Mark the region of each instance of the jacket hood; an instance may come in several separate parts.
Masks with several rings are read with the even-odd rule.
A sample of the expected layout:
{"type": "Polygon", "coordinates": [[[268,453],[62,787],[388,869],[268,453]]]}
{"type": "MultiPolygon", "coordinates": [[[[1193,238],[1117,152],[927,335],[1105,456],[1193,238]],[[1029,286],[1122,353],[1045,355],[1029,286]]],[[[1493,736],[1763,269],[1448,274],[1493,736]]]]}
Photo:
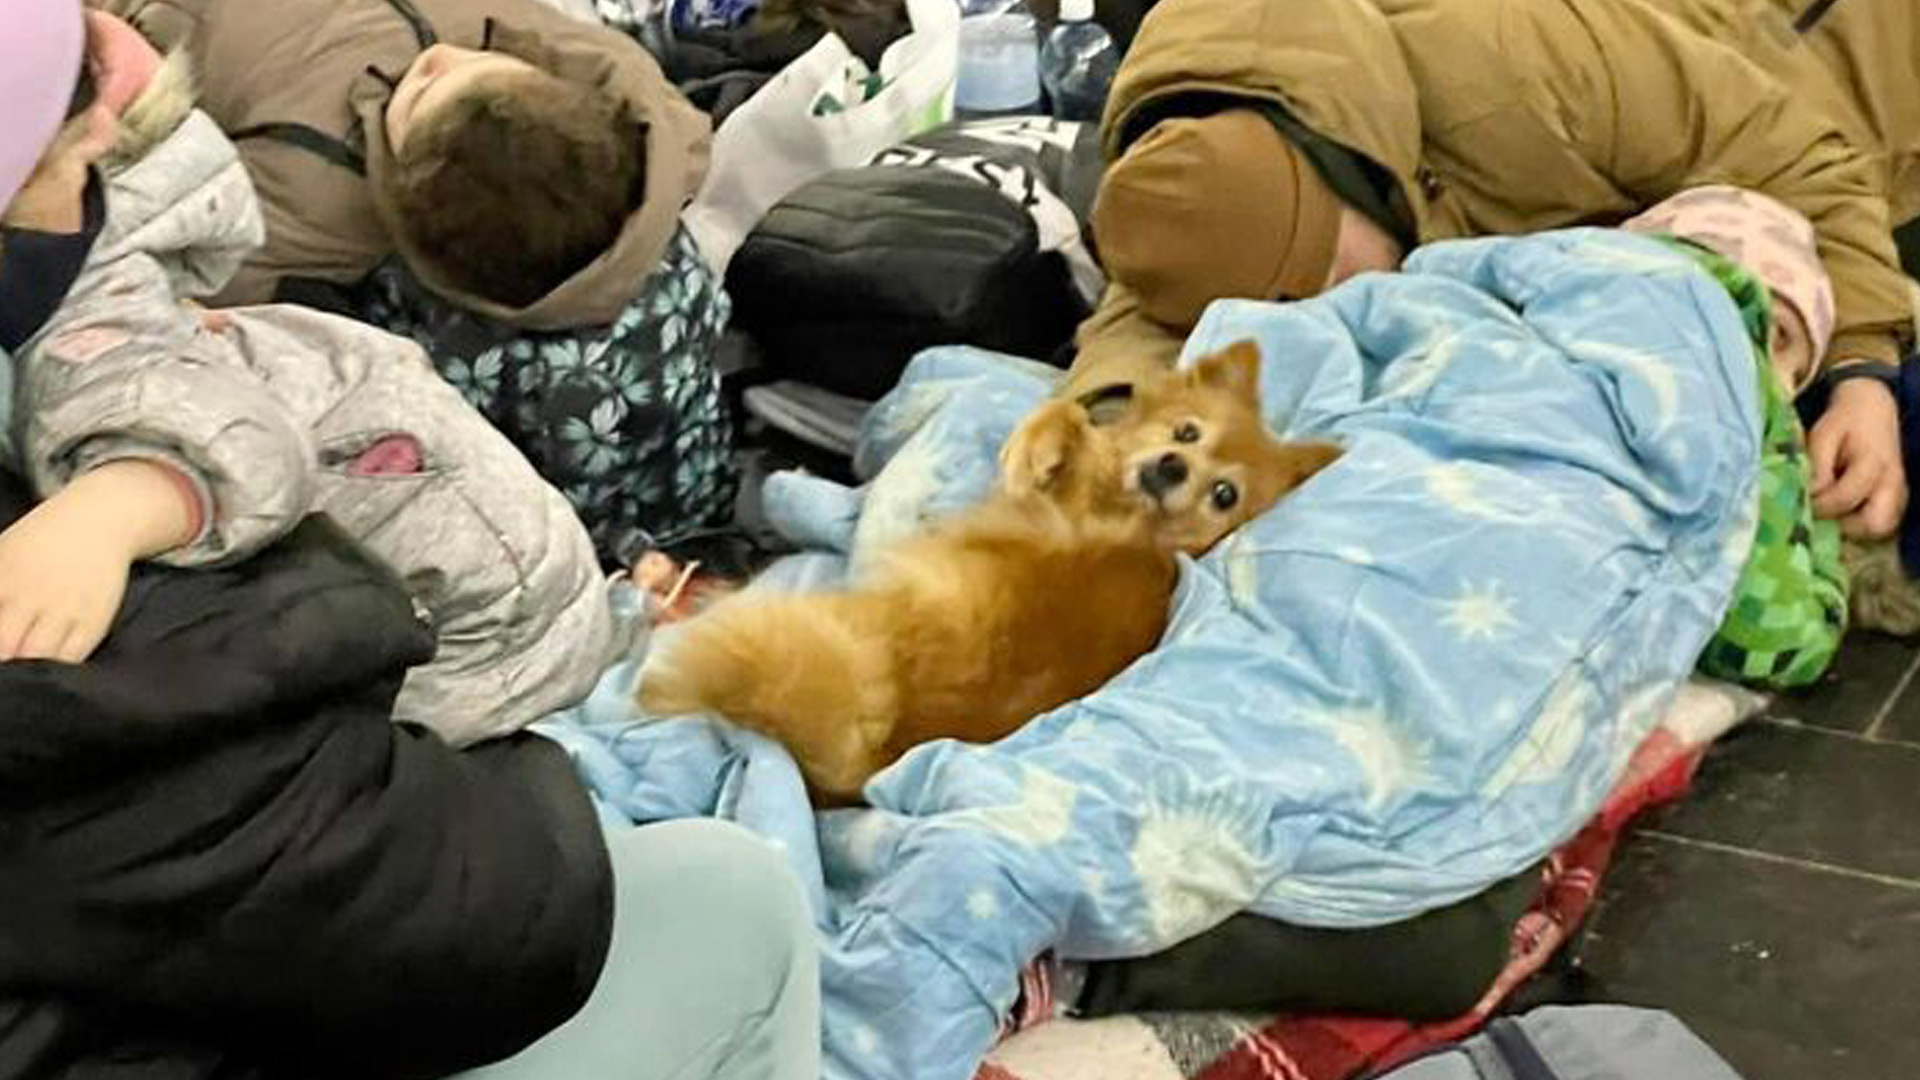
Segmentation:
{"type": "Polygon", "coordinates": [[[107,219],[91,256],[96,261],[109,261],[134,250],[152,254],[165,267],[176,296],[203,297],[217,293],[265,238],[264,226],[255,192],[234,146],[207,115],[196,110],[190,69],[183,58],[175,55],[163,65],[155,79],[124,115],[117,142],[102,164],[106,181],[107,219]]]}
{"type": "Polygon", "coordinates": [[[353,104],[366,134],[367,174],[376,203],[403,258],[423,284],[452,303],[488,318],[533,330],[561,330],[613,323],[659,264],[678,225],[679,216],[705,177],[711,139],[711,121],[669,84],[656,63],[634,42],[610,50],[602,37],[581,35],[539,35],[496,21],[489,46],[568,79],[595,86],[624,103],[634,117],[647,125],[647,168],[642,205],[632,213],[612,247],[531,306],[512,308],[454,287],[406,241],[401,230],[394,228],[382,181],[393,160],[382,119],[390,91],[377,78],[363,78],[355,88],[353,104]]]}
{"type": "Polygon", "coordinates": [[[1398,40],[1385,15],[1370,0],[1164,0],[1148,14],[1114,84],[1103,121],[1103,148],[1110,161],[1163,116],[1182,112],[1175,99],[1255,100],[1276,103],[1308,130],[1383,167],[1396,179],[1417,227],[1424,236],[1428,209],[1420,186],[1422,128],[1415,85],[1398,40]]]}
{"type": "Polygon", "coordinates": [[[190,63],[184,53],[174,52],[163,60],[151,80],[120,117],[115,142],[101,162],[102,170],[110,174],[121,171],[144,158],[176,131],[196,106],[196,90],[190,63]]]}

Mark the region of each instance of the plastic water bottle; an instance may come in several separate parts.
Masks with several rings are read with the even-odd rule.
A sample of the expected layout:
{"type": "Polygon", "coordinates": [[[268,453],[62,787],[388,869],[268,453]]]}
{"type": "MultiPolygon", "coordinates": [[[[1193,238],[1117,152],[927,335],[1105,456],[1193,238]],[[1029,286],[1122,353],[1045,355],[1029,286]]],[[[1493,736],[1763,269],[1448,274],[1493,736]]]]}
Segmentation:
{"type": "Polygon", "coordinates": [[[607,16],[608,25],[636,37],[647,51],[664,67],[672,69],[677,37],[673,23],[673,0],[634,0],[618,9],[620,14],[607,16]]]}
{"type": "Polygon", "coordinates": [[[960,60],[955,95],[956,112],[967,117],[1037,113],[1040,109],[1041,87],[1038,72],[1039,43],[1034,17],[1021,0],[963,0],[960,27],[960,60]]]}
{"type": "Polygon", "coordinates": [[[1055,118],[1064,120],[1098,122],[1118,66],[1118,51],[1108,31],[1093,20],[1094,0],[1060,0],[1058,21],[1047,37],[1039,57],[1039,68],[1055,118]]]}

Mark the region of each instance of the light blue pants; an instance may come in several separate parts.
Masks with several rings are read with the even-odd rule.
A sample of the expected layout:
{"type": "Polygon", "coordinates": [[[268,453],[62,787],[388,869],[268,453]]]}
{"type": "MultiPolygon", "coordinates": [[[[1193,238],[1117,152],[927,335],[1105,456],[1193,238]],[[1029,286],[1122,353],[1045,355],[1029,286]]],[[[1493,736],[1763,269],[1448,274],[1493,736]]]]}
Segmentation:
{"type": "Polygon", "coordinates": [[[610,953],[589,1000],[573,1018],[509,1060],[460,1075],[463,1080],[820,1080],[819,986],[816,932],[797,880],[778,851],[746,830],[730,823],[701,819],[611,830],[607,836],[615,883],[615,908],[610,953]]]}

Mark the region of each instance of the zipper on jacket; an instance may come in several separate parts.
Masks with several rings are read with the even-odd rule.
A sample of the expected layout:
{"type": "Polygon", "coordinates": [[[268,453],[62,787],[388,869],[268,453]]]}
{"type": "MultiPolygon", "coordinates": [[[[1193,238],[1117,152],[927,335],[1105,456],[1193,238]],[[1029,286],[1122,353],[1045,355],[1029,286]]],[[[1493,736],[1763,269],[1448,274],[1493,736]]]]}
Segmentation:
{"type": "Polygon", "coordinates": [[[1792,27],[1797,33],[1804,34],[1811,30],[1835,5],[1839,0],[1815,0],[1796,17],[1792,27]]]}
{"type": "Polygon", "coordinates": [[[1416,168],[1415,179],[1423,195],[1429,203],[1438,200],[1445,190],[1444,183],[1436,172],[1428,165],[1422,164],[1416,168]]]}
{"type": "Polygon", "coordinates": [[[386,73],[376,65],[369,64],[364,70],[365,74],[373,78],[385,86],[390,96],[397,91],[400,79],[386,73]]]}

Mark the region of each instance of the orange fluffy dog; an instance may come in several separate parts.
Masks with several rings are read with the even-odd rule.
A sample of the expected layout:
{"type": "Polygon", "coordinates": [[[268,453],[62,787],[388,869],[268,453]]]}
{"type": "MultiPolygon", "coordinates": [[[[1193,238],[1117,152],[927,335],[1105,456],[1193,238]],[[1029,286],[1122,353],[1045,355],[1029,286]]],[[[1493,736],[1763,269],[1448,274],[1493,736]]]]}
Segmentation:
{"type": "Polygon", "coordinates": [[[817,800],[841,803],[857,800],[866,780],[916,744],[944,737],[991,742],[1037,715],[1095,690],[1158,644],[1177,577],[1176,552],[1201,553],[1339,456],[1332,443],[1282,443],[1266,429],[1258,408],[1258,349],[1243,342],[1135,389],[1121,417],[1097,427],[1076,401],[1052,400],[1023,422],[1002,451],[1000,487],[981,504],[886,552],[867,576],[845,591],[736,599],[722,602],[662,640],[641,678],[638,700],[656,716],[708,711],[777,739],[794,754],[817,800]]]}

